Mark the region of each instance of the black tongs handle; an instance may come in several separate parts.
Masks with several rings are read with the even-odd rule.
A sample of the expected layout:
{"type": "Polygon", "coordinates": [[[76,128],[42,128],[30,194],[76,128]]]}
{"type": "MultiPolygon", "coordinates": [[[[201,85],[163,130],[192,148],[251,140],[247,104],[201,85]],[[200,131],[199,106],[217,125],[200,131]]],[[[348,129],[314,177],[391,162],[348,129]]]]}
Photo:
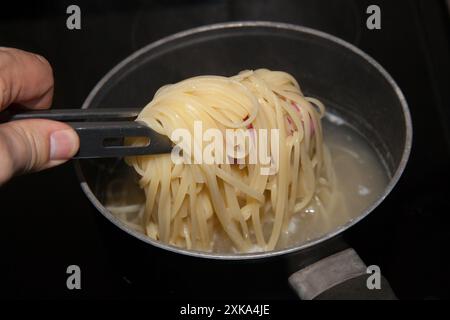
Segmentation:
{"type": "Polygon", "coordinates": [[[43,110],[10,112],[9,110],[2,112],[3,118],[7,121],[39,118],[65,122],[72,121],[106,121],[110,120],[119,121],[134,120],[138,115],[141,109],[131,108],[95,108],[91,109],[51,109],[43,110]]]}
{"type": "Polygon", "coordinates": [[[144,155],[170,153],[172,149],[172,143],[169,138],[154,131],[143,122],[133,121],[141,110],[132,108],[116,109],[100,108],[98,109],[59,109],[32,111],[17,113],[10,113],[2,112],[0,115],[0,122],[5,121],[32,119],[41,118],[65,122],[74,128],[80,139],[80,147],[78,152],[73,158],[92,158],[121,157],[135,155],[144,155]],[[133,146],[124,144],[126,138],[132,137],[145,137],[149,142],[145,145],[133,146]]]}
{"type": "Polygon", "coordinates": [[[161,135],[150,128],[144,122],[134,121],[115,121],[113,122],[68,122],[75,130],[79,136],[80,140],[80,149],[74,158],[94,158],[121,157],[135,155],[143,155],[169,153],[172,149],[172,142],[165,136],[161,135]],[[123,144],[126,137],[144,137],[148,139],[148,143],[143,146],[128,146],[123,144]],[[117,144],[109,145],[108,140],[114,143],[114,139],[117,144]]]}

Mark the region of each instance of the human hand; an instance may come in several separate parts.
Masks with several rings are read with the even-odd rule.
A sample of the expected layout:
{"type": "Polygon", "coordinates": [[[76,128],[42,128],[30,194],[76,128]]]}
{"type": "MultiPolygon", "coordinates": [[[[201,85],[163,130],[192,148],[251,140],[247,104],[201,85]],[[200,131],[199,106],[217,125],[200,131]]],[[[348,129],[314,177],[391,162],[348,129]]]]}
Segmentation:
{"type": "MultiPolygon", "coordinates": [[[[77,152],[79,145],[79,138],[75,131],[66,124],[48,120],[35,119],[8,122],[0,125],[0,186],[14,175],[32,171],[37,171],[58,165],[68,160],[77,152]]],[[[13,103],[32,109],[45,109],[50,107],[53,94],[53,76],[51,66],[43,57],[17,49],[0,47],[0,112],[13,103]]]]}

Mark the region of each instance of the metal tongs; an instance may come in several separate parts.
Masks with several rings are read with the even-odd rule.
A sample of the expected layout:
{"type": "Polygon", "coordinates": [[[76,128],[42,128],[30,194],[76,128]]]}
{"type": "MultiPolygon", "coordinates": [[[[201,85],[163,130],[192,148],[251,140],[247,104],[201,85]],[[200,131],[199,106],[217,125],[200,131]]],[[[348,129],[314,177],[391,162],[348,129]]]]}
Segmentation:
{"type": "Polygon", "coordinates": [[[73,127],[79,136],[80,142],[80,147],[78,152],[73,158],[99,158],[120,157],[136,155],[146,155],[167,153],[171,152],[173,145],[169,138],[154,131],[144,123],[139,121],[134,121],[139,113],[141,109],[127,108],[122,109],[116,108],[100,108],[96,109],[56,109],[33,111],[14,113],[7,111],[0,113],[0,122],[27,119],[46,119],[60,121],[64,122],[73,127]],[[144,145],[134,146],[128,146],[124,144],[125,138],[142,137],[146,138],[148,142],[144,145]]]}

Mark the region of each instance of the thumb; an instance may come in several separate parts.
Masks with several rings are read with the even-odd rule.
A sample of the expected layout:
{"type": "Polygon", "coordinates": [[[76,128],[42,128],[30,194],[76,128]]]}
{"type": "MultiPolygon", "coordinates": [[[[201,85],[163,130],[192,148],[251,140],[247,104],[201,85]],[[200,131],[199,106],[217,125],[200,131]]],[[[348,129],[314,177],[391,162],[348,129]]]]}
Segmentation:
{"type": "Polygon", "coordinates": [[[37,171],[60,164],[68,160],[77,152],[79,145],[79,138],[75,131],[69,126],[63,123],[47,120],[20,120],[6,123],[0,125],[0,185],[16,174],[32,171],[37,171]]]}

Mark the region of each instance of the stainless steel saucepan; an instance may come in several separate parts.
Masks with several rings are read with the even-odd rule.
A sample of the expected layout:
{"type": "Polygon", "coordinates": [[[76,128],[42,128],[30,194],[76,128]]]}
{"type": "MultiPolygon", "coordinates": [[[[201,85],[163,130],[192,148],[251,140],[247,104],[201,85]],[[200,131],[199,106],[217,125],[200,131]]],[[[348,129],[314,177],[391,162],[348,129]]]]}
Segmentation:
{"type": "MultiPolygon", "coordinates": [[[[400,89],[388,73],[372,58],[354,46],[334,36],[300,26],[273,22],[234,22],[206,26],[182,32],[152,43],[129,56],[112,69],[94,88],[84,103],[83,108],[143,106],[151,99],[158,88],[164,84],[173,83],[192,76],[205,74],[232,75],[244,69],[256,69],[261,67],[289,72],[299,81],[306,94],[323,100],[331,111],[340,115],[363,135],[377,152],[385,166],[390,181],[380,196],[354,219],[322,236],[297,246],[263,253],[227,254],[198,252],[179,248],[155,241],[131,229],[111,214],[104,205],[106,184],[118,166],[117,160],[79,160],[76,165],[82,188],[90,200],[102,215],[112,223],[133,237],[150,246],[154,246],[179,255],[219,260],[242,260],[269,259],[275,257],[304,252],[324,244],[365,217],[377,207],[393,189],[404,169],[409,156],[412,140],[412,126],[407,103],[400,89]]],[[[353,250],[348,249],[304,267],[290,278],[290,283],[302,298],[309,299],[318,297],[331,287],[344,283],[350,284],[351,280],[366,275],[366,267],[353,250]]],[[[342,288],[327,297],[345,297],[342,288]]],[[[353,289],[359,285],[352,283],[353,289]]]]}

